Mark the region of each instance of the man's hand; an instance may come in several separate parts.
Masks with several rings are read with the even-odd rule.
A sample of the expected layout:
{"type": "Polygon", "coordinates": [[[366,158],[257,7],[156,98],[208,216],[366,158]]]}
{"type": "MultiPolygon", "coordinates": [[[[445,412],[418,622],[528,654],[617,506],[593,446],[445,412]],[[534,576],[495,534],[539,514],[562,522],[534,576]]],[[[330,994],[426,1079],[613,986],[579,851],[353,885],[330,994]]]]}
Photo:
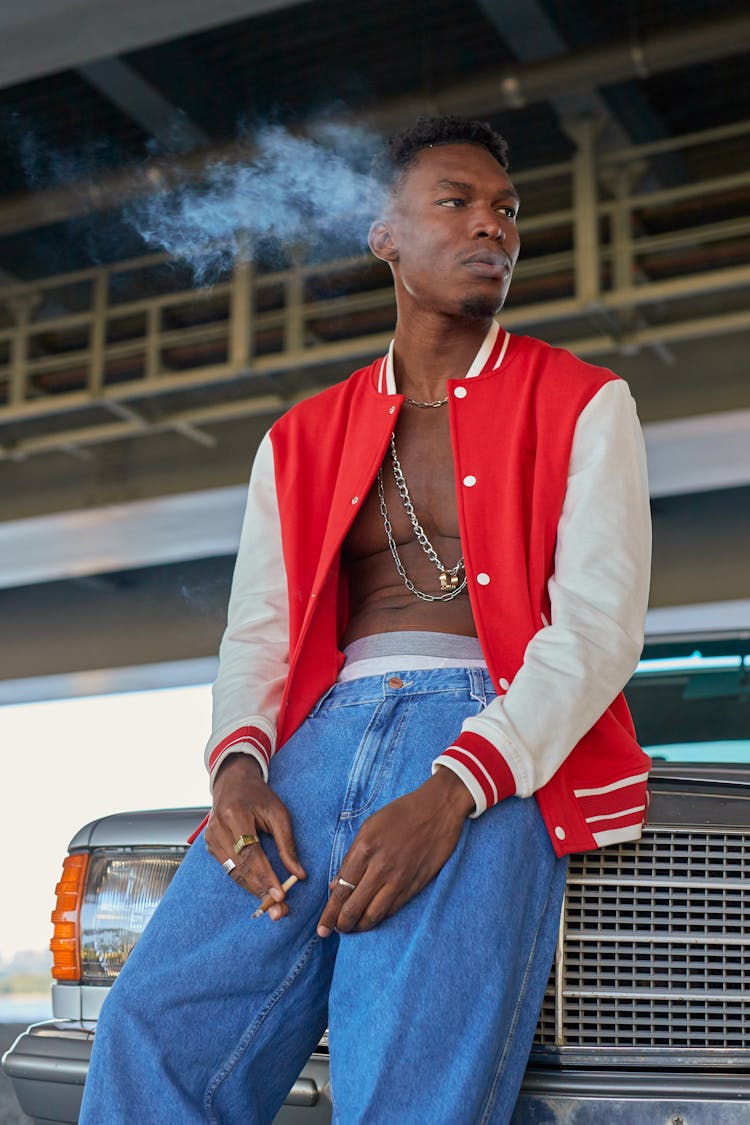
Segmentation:
{"type": "Polygon", "coordinates": [[[234,843],[242,835],[251,835],[263,832],[273,836],[281,859],[287,870],[303,880],[306,876],[297,854],[290,815],[286,807],[264,780],[258,762],[251,755],[235,754],[227,758],[220,768],[214,781],[212,810],[205,831],[205,840],[209,852],[221,863],[230,858],[237,864],[230,876],[251,893],[260,899],[269,894],[278,901],[267,911],[270,918],[277,920],[289,912],[281,884],[259,843],[246,846],[239,855],[235,855],[234,843]]]}
{"type": "Polygon", "coordinates": [[[363,823],[343,861],[338,876],[331,884],[331,895],[318,923],[317,933],[326,938],[334,928],[341,932],[368,930],[395,913],[424,887],[439,871],[453,852],[466,817],[475,806],[470,792],[457,775],[442,767],[416,790],[392,802],[371,816],[363,823]],[[354,890],[338,882],[339,878],[355,886],[354,890]]]}

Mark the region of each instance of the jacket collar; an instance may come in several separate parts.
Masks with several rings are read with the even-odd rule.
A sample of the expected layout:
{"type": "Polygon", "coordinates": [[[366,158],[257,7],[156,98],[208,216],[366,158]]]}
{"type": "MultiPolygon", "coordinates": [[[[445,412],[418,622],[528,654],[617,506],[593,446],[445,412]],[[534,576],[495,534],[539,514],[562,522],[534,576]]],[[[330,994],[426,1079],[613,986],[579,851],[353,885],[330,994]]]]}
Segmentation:
{"type": "MultiPolygon", "coordinates": [[[[464,378],[472,378],[498,369],[504,360],[511,334],[501,327],[494,319],[486,336],[464,378]]],[[[376,378],[378,393],[392,395],[398,394],[396,387],[393,362],[394,342],[392,339],[387,354],[376,367],[376,378]]]]}

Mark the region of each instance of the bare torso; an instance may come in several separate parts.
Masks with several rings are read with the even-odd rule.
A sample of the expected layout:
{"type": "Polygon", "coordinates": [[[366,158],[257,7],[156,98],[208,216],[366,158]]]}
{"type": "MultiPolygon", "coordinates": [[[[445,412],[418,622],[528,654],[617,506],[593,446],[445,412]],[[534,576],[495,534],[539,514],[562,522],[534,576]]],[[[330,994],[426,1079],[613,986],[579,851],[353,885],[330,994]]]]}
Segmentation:
{"type": "MultiPolygon", "coordinates": [[[[349,570],[351,617],[342,645],[371,634],[404,630],[421,630],[473,636],[477,635],[467,591],[448,602],[424,602],[408,590],[397,571],[388,544],[375,484],[363,504],[344,544],[343,559],[349,570]]],[[[397,452],[418,519],[446,569],[453,567],[461,554],[447,404],[439,409],[421,409],[404,403],[396,429],[397,452]]],[[[406,573],[418,588],[429,593],[440,594],[439,572],[418,544],[394,482],[390,453],[386,454],[383,469],[385,497],[394,536],[406,573]]]]}

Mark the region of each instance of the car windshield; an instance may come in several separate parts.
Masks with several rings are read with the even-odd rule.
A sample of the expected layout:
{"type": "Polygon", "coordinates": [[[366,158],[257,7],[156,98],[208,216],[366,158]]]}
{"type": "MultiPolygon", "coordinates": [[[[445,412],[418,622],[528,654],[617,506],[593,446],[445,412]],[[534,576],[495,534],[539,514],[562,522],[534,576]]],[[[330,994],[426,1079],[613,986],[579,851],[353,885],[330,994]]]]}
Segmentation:
{"type": "Polygon", "coordinates": [[[625,692],[635,723],[639,742],[654,761],[693,763],[709,762],[735,764],[750,764],[750,637],[699,642],[647,644],[637,669],[625,692]]]}

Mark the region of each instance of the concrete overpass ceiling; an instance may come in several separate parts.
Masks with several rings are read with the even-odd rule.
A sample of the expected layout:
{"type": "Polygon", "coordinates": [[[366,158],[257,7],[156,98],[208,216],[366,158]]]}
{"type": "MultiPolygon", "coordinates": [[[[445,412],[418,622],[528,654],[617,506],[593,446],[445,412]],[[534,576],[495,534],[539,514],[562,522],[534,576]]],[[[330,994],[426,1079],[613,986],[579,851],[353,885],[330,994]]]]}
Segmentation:
{"type": "MultiPolygon", "coordinates": [[[[233,136],[239,118],[298,117],[335,104],[363,112],[402,94],[428,97],[453,83],[533,58],[527,40],[539,43],[539,19],[549,28],[543,50],[546,58],[555,43],[582,51],[620,41],[638,51],[643,36],[665,34],[678,16],[681,27],[690,21],[741,14],[744,6],[736,0],[719,0],[709,8],[700,0],[676,8],[675,0],[663,0],[648,6],[648,17],[634,30],[622,16],[625,5],[546,5],[552,11],[545,17],[542,3],[533,4],[540,13],[525,44],[516,33],[503,38],[504,14],[515,6],[500,0],[437,0],[427,8],[417,0],[363,0],[354,7],[343,0],[316,0],[230,23],[214,20],[222,25],[182,37],[178,20],[173,34],[148,47],[122,48],[115,33],[107,57],[119,57],[213,138],[233,136]],[[481,8],[492,9],[492,20],[481,8]]],[[[77,138],[91,139],[106,130],[114,146],[126,125],[114,116],[105,121],[81,112],[81,91],[72,68],[45,78],[13,86],[0,99],[0,109],[25,109],[37,134],[45,127],[60,147],[75,148],[77,138]],[[35,113],[34,93],[42,96],[42,112],[35,113]]],[[[551,112],[546,130],[529,134],[522,116],[512,121],[517,164],[547,161],[563,141],[551,112]]],[[[668,105],[656,107],[667,126],[680,99],[683,69],[670,72],[668,105]]],[[[642,80],[629,86],[639,108],[648,102],[642,90],[651,80],[644,55],[642,80]]],[[[175,5],[157,4],[150,7],[168,18],[175,5]]],[[[80,67],[102,57],[82,55],[75,64],[80,67]]],[[[732,53],[746,53],[749,45],[738,40],[732,53]]],[[[724,89],[724,63],[714,83],[724,89]]],[[[723,111],[731,107],[730,99],[722,95],[723,111]]],[[[734,102],[735,116],[742,115],[742,106],[734,102]]],[[[566,91],[546,92],[560,98],[566,91]]],[[[740,102],[748,97],[737,90],[740,102]]]]}
{"type": "MultiPolygon", "coordinates": [[[[575,20],[561,19],[560,5],[534,0],[511,6],[500,0],[478,0],[479,5],[499,32],[511,46],[518,60],[524,62],[564,55],[574,49],[581,49],[595,45],[603,38],[585,6],[577,8],[575,20]]],[[[606,142],[612,146],[658,139],[669,134],[637,82],[626,82],[613,89],[625,89],[626,97],[611,99],[612,89],[607,87],[578,90],[572,93],[563,91],[549,99],[564,129],[566,121],[585,115],[598,116],[606,133],[606,142]]],[[[631,39],[637,40],[637,29],[631,26],[629,33],[631,39]]],[[[625,40],[627,33],[623,30],[620,37],[625,40]]]]}
{"type": "Polygon", "coordinates": [[[191,272],[179,262],[156,263],[132,275],[110,273],[97,299],[84,275],[36,293],[16,285],[138,258],[150,250],[121,213],[124,202],[143,189],[143,172],[180,167],[184,182],[199,182],[208,159],[242,160],[237,130],[274,120],[300,132],[315,113],[365,122],[376,130],[407,121],[416,111],[471,106],[510,137],[513,174],[521,181],[523,255],[505,317],[510,328],[571,346],[629,379],[654,453],[655,561],[653,603],[673,624],[689,602],[750,605],[746,566],[750,520],[750,381],[750,188],[746,158],[750,118],[750,18],[743,0],[637,0],[615,5],[592,0],[398,0],[314,0],[294,5],[274,0],[131,0],[30,0],[0,9],[0,468],[0,620],[24,641],[0,669],[0,679],[25,681],[0,699],[26,698],[33,678],[187,661],[211,661],[220,632],[231,571],[231,540],[251,457],[263,430],[293,400],[338,379],[382,349],[392,321],[385,271],[346,265],[330,274],[294,276],[291,259],[257,260],[256,275],[268,281],[251,321],[231,319],[238,292],[229,271],[217,276],[212,292],[190,303],[191,272]],[[580,300],[575,206],[576,122],[583,115],[597,119],[596,157],[621,149],[620,159],[593,168],[600,217],[588,230],[600,250],[596,299],[580,300]],[[88,314],[129,301],[130,320],[95,330],[88,314]],[[210,542],[194,536],[196,514],[221,496],[210,542]],[[126,515],[127,551],[107,540],[114,510],[126,515]],[[127,391],[137,364],[152,372],[147,394],[127,391]],[[288,314],[295,283],[298,301],[313,310],[302,327],[288,314]],[[182,541],[177,553],[148,527],[151,517],[182,541]],[[711,133],[700,144],[672,149],[673,138],[702,130],[711,133]],[[706,198],[690,194],[693,182],[719,181],[706,198]],[[26,315],[32,327],[24,354],[16,328],[26,315]],[[87,379],[98,361],[100,382],[92,395],[87,379]],[[28,549],[39,563],[24,574],[23,555],[28,549]],[[633,237],[637,250],[622,258],[622,240],[633,237]],[[343,323],[355,323],[359,341],[347,340],[343,323]],[[329,298],[339,305],[328,317],[320,309],[329,298]],[[179,509],[191,534],[179,531],[179,509]]]}
{"type": "Polygon", "coordinates": [[[202,0],[131,0],[125,5],[116,0],[25,0],[24,4],[4,4],[0,10],[0,85],[7,86],[76,67],[82,64],[189,34],[197,30],[259,14],[287,4],[289,0],[213,0],[209,6],[202,0]]]}
{"type": "Polygon", "coordinates": [[[189,117],[184,109],[168,100],[159,90],[140,75],[127,63],[115,57],[84,64],[77,70],[90,84],[140,126],[166,151],[182,152],[206,146],[210,138],[189,117]]]}

